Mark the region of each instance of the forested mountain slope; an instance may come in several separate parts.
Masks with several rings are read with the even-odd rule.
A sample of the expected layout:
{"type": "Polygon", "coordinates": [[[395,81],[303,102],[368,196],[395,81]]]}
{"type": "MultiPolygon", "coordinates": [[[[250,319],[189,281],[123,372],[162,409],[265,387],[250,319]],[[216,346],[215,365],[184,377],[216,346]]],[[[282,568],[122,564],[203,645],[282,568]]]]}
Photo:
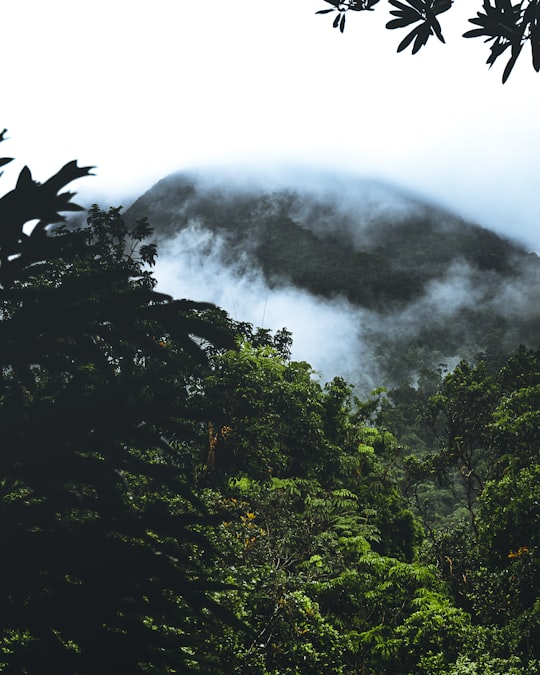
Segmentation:
{"type": "Polygon", "coordinates": [[[380,378],[386,384],[416,377],[419,368],[450,362],[487,350],[510,349],[521,343],[536,344],[540,326],[539,303],[540,260],[517,244],[389,186],[371,181],[310,173],[263,180],[200,171],[174,174],[160,181],[133,204],[127,214],[129,220],[147,216],[161,241],[160,250],[165,257],[171,241],[180,236],[185,245],[193,231],[211,233],[210,245],[217,249],[221,269],[234,269],[236,275],[261,273],[270,289],[295,287],[321,299],[346,301],[349,314],[358,312],[359,349],[368,354],[373,382],[380,378]]]}
{"type": "MultiPolygon", "coordinates": [[[[58,675],[115,673],[296,675],[307,673],[335,675],[503,675],[540,674],[539,530],[540,516],[540,350],[521,347],[502,359],[489,354],[475,363],[460,362],[450,374],[423,374],[417,385],[360,399],[341,376],[322,385],[309,363],[291,359],[291,334],[237,321],[212,304],[177,299],[158,292],[152,269],[158,256],[145,219],[128,228],[118,207],[90,209],[83,227],[47,227],[62,220],[62,213],[81,210],[62,189],[91,170],[71,161],[42,185],[24,167],[13,190],[0,198],[0,422],[6,442],[0,457],[0,516],[5,544],[0,559],[0,672],[21,675],[46,671],[58,675]]],[[[512,271],[491,272],[493,278],[512,279],[512,271]]]]}

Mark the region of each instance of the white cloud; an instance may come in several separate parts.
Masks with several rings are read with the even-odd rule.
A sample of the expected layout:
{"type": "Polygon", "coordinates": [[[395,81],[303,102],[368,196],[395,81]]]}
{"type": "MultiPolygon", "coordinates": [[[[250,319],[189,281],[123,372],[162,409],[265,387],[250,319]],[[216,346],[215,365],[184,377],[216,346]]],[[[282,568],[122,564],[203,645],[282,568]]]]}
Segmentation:
{"type": "Polygon", "coordinates": [[[205,229],[200,223],[193,222],[171,239],[161,245],[155,273],[159,282],[157,290],[179,297],[212,302],[225,309],[237,321],[247,321],[258,327],[268,328],[273,331],[285,327],[293,333],[293,359],[308,361],[315,367],[324,381],[338,375],[357,383],[362,377],[358,374],[366,370],[362,383],[367,390],[373,385],[372,374],[365,369],[360,335],[359,314],[345,299],[324,300],[290,286],[270,288],[245,253],[241,254],[232,266],[224,266],[223,257],[227,244],[223,238],[205,229]]]}

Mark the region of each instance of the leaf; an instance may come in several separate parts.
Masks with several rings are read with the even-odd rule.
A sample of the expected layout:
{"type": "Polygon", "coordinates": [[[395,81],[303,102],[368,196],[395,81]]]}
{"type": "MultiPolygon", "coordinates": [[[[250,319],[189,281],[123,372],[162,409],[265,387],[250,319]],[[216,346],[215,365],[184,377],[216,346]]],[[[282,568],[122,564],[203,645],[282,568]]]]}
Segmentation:
{"type": "Polygon", "coordinates": [[[404,19],[406,18],[399,19],[395,19],[387,23],[386,26],[387,29],[392,29],[401,28],[409,25],[417,21],[417,16],[413,19],[404,19]]]}
{"type": "Polygon", "coordinates": [[[16,186],[16,190],[24,190],[30,187],[36,183],[32,180],[32,175],[27,165],[21,171],[18,178],[16,186]]]}
{"type": "Polygon", "coordinates": [[[418,26],[406,36],[398,46],[397,51],[398,53],[402,51],[408,47],[409,45],[417,36],[420,26],[418,26]]]}
{"type": "Polygon", "coordinates": [[[532,59],[533,67],[537,73],[540,71],[540,39],[534,39],[531,36],[531,43],[532,59]]]}
{"type": "Polygon", "coordinates": [[[93,175],[90,170],[96,167],[91,166],[83,167],[79,167],[76,160],[72,160],[64,165],[58,172],[46,181],[43,185],[43,190],[51,191],[55,194],[63,187],[74,180],[79,178],[93,175]]]}
{"type": "Polygon", "coordinates": [[[413,10],[402,11],[398,10],[394,10],[390,12],[390,14],[399,18],[406,19],[410,23],[416,23],[419,19],[419,15],[413,10]]]}
{"type": "Polygon", "coordinates": [[[438,14],[448,11],[451,7],[453,3],[453,0],[436,0],[433,5],[432,8],[433,13],[437,15],[438,14]]]}
{"type": "Polygon", "coordinates": [[[343,33],[344,31],[346,17],[345,12],[342,16],[340,24],[340,32],[343,33]]]}
{"type": "MultiPolygon", "coordinates": [[[[410,7],[402,3],[397,0],[389,0],[390,4],[398,8],[403,11],[411,11],[410,7]]],[[[391,12],[394,13],[396,12],[391,12]]]]}
{"type": "Polygon", "coordinates": [[[529,21],[530,25],[530,36],[529,38],[531,43],[532,59],[533,67],[537,73],[540,69],[540,5],[536,5],[534,14],[529,21]]]}
{"type": "Polygon", "coordinates": [[[503,42],[499,40],[493,44],[491,48],[491,54],[487,61],[490,66],[493,65],[497,58],[505,51],[511,46],[509,42],[503,42]]]}
{"type": "Polygon", "coordinates": [[[418,32],[412,51],[413,55],[417,53],[421,47],[425,45],[429,38],[432,33],[431,28],[427,22],[422,24],[418,28],[418,32]]]}
{"type": "Polygon", "coordinates": [[[462,35],[462,37],[469,38],[478,37],[482,36],[486,34],[484,30],[485,29],[475,29],[468,31],[462,35]]]}
{"type": "Polygon", "coordinates": [[[335,9],[327,9],[323,10],[320,10],[314,13],[317,14],[325,14],[330,13],[335,11],[335,9]]]}
{"type": "Polygon", "coordinates": [[[333,26],[334,28],[338,27],[338,26],[340,22],[341,15],[339,13],[334,20],[333,22],[333,26]]]}
{"type": "Polygon", "coordinates": [[[404,5],[396,0],[390,0],[391,4],[399,8],[397,10],[393,10],[390,12],[392,15],[404,17],[410,17],[412,20],[417,21],[423,18],[423,13],[415,8],[410,6],[404,5]]]}
{"type": "Polygon", "coordinates": [[[447,10],[452,5],[452,0],[443,0],[438,4],[436,12],[431,8],[432,0],[428,3],[423,0],[409,0],[409,7],[398,0],[390,0],[391,4],[399,9],[390,11],[390,14],[397,17],[386,24],[386,28],[391,29],[402,28],[411,24],[421,21],[421,24],[401,42],[398,48],[398,52],[402,51],[415,39],[412,54],[417,53],[420,48],[426,44],[430,36],[435,34],[441,42],[445,42],[440,24],[435,15],[447,10]]]}
{"type": "Polygon", "coordinates": [[[521,51],[523,45],[521,42],[514,47],[513,48],[511,57],[508,62],[504,70],[502,80],[503,84],[506,82],[513,69],[514,66],[521,51]]]}
{"type": "Polygon", "coordinates": [[[443,43],[446,43],[442,34],[442,30],[439,22],[433,13],[430,12],[428,15],[429,23],[430,26],[439,40],[443,43]]]}

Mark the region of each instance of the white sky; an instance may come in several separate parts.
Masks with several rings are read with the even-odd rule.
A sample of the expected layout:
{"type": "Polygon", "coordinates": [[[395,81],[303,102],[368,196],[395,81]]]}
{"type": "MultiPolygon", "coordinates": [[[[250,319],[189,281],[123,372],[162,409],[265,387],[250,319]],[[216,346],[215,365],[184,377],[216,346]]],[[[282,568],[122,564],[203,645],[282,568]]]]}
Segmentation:
{"type": "Polygon", "coordinates": [[[4,191],[10,188],[20,168],[28,163],[36,180],[44,180],[70,159],[97,166],[97,177],[78,182],[79,198],[87,203],[98,198],[102,206],[128,204],[131,200],[173,170],[208,164],[288,163],[344,169],[353,173],[392,181],[480,223],[521,239],[532,250],[540,252],[540,173],[540,78],[531,67],[529,50],[525,50],[507,84],[501,85],[503,62],[487,70],[488,47],[479,40],[465,40],[459,36],[470,27],[465,20],[480,8],[481,0],[457,0],[455,8],[440,17],[447,40],[446,46],[435,40],[414,57],[408,52],[396,55],[396,47],[406,32],[384,30],[390,7],[382,0],[372,13],[350,13],[344,35],[332,28],[332,15],[315,16],[315,11],[329,7],[323,0],[83,0],[7,0],[1,7],[0,38],[3,54],[0,129],[8,126],[10,141],[1,145],[0,152],[18,158],[4,177],[4,191]]]}

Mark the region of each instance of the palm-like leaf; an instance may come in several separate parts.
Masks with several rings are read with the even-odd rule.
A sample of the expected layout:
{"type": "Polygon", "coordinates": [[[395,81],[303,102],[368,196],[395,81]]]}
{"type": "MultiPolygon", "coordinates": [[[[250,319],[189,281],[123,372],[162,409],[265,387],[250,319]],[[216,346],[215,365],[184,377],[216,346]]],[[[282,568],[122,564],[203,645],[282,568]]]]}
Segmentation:
{"type": "Polygon", "coordinates": [[[343,1],[339,0],[324,0],[329,4],[333,5],[333,9],[326,9],[317,11],[316,14],[327,14],[335,11],[339,12],[333,21],[333,27],[339,29],[342,34],[344,31],[347,11],[372,11],[374,6],[380,1],[378,0],[347,0],[343,1]]]}
{"type": "Polygon", "coordinates": [[[487,62],[490,68],[502,54],[510,48],[511,54],[503,72],[502,81],[506,82],[513,69],[522,49],[524,42],[529,38],[533,51],[533,65],[538,72],[540,68],[540,58],[537,54],[538,42],[540,35],[538,31],[538,17],[540,13],[540,5],[537,1],[531,2],[524,10],[522,1],[515,5],[509,0],[495,0],[493,5],[490,0],[484,0],[483,7],[483,12],[477,12],[477,16],[469,20],[473,25],[479,26],[464,33],[465,38],[485,37],[485,42],[493,42],[487,62]]]}
{"type": "Polygon", "coordinates": [[[416,54],[427,42],[430,36],[435,35],[441,42],[445,42],[437,15],[447,11],[452,5],[453,0],[406,0],[402,3],[398,0],[390,0],[390,4],[396,8],[389,13],[396,17],[385,25],[389,29],[396,29],[419,23],[400,43],[397,51],[401,52],[413,43],[412,53],[416,54]]]}

